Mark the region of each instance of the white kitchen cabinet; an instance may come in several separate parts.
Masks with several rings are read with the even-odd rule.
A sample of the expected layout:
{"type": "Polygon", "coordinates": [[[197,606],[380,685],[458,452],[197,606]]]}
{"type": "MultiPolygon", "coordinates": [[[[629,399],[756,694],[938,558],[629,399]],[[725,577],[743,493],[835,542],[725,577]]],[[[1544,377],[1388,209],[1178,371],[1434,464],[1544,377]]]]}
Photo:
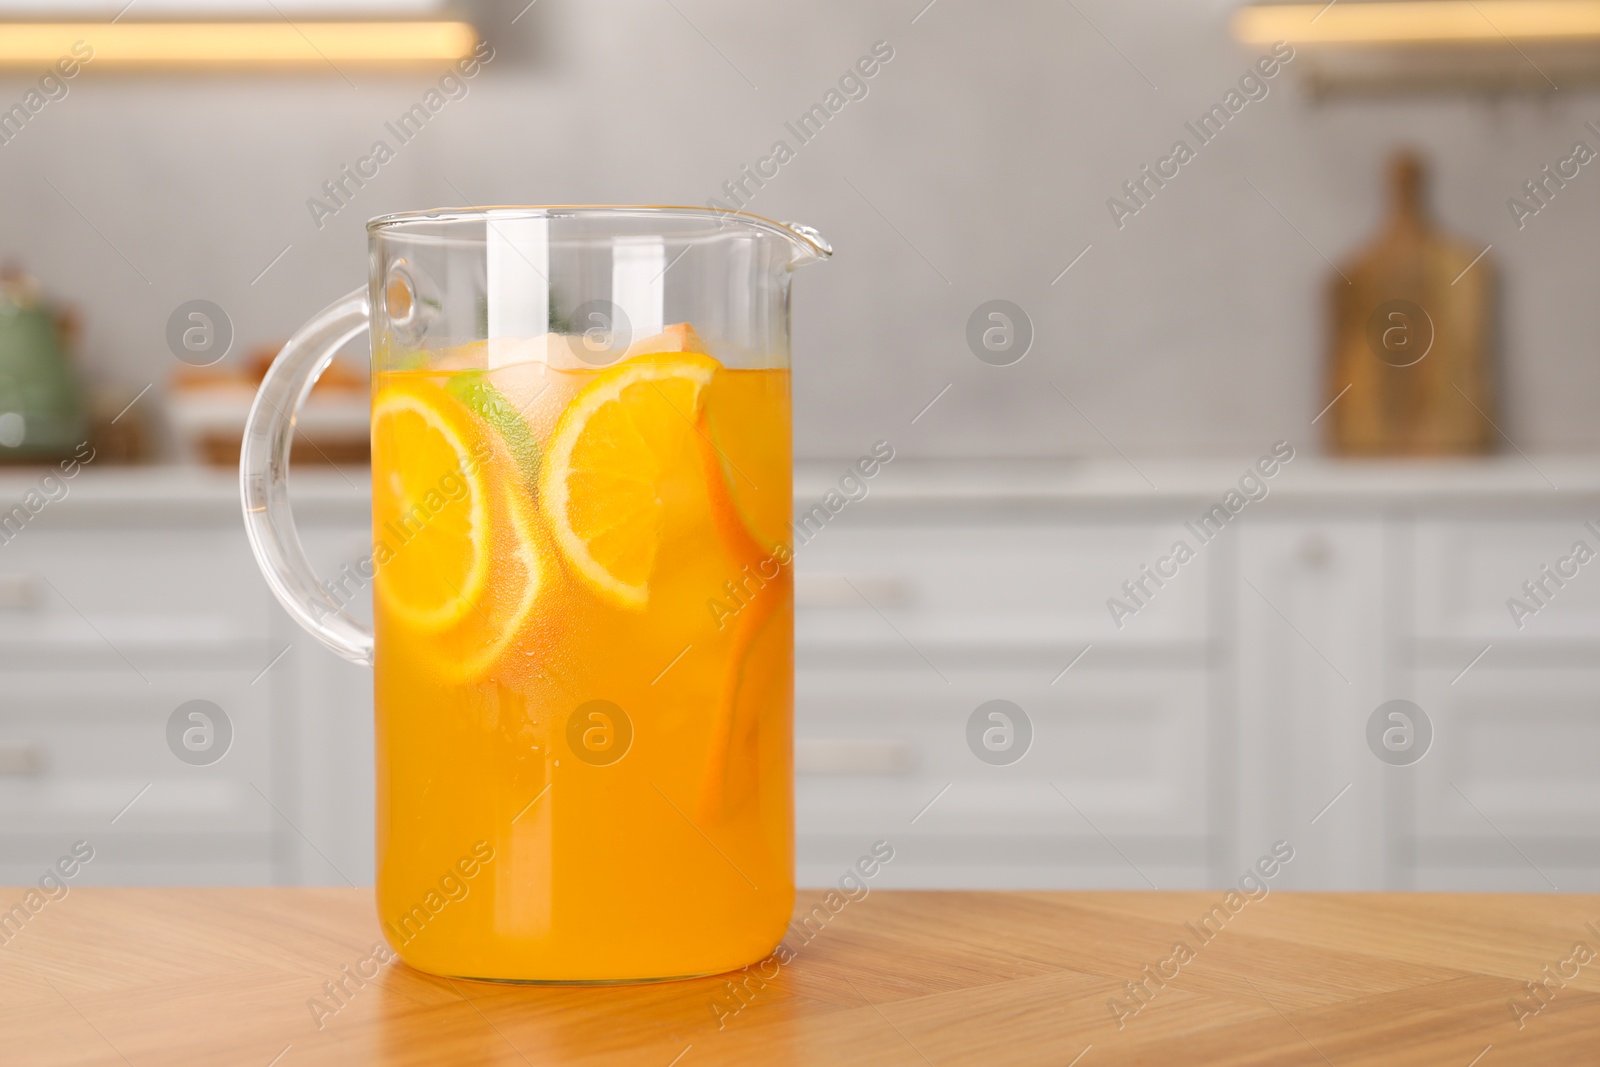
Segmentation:
{"type": "Polygon", "coordinates": [[[1415,632],[1419,639],[1437,642],[1460,642],[1476,651],[1486,643],[1544,645],[1565,640],[1600,645],[1600,558],[1580,567],[1575,561],[1567,568],[1577,572],[1570,578],[1546,574],[1581,541],[1600,554],[1600,538],[1583,521],[1592,517],[1600,526],[1600,509],[1568,511],[1561,517],[1525,516],[1506,518],[1489,510],[1471,522],[1422,521],[1417,524],[1415,540],[1416,580],[1415,632]],[[1517,619],[1507,605],[1515,597],[1535,612],[1517,619]],[[1523,583],[1543,582],[1535,590],[1543,604],[1528,595],[1523,583]]]}
{"type": "Polygon", "coordinates": [[[1198,668],[1127,673],[1082,662],[1053,686],[1050,681],[1066,661],[998,666],[942,664],[943,682],[925,665],[827,667],[808,657],[798,674],[796,727],[802,742],[797,798],[798,863],[806,881],[829,882],[859,853],[862,832],[876,832],[898,850],[886,884],[1029,886],[1125,883],[1130,876],[1173,888],[1205,883],[1209,767],[1193,754],[1205,751],[1204,676],[1198,668]],[[997,698],[1011,701],[1027,713],[1033,735],[1026,756],[1007,766],[980,763],[967,744],[967,720],[976,707],[997,698]],[[878,766],[861,769],[867,753],[884,755],[878,766]]]}
{"type": "Polygon", "coordinates": [[[1600,518],[1592,493],[1562,493],[1541,508],[1484,507],[1473,521],[1423,519],[1416,524],[1413,547],[1415,577],[1410,666],[1417,700],[1435,717],[1436,749],[1405,778],[1399,803],[1411,814],[1395,837],[1394,884],[1425,889],[1597,891],[1600,884],[1600,563],[1589,562],[1567,577],[1549,574],[1579,541],[1600,552],[1600,538],[1587,524],[1600,518]],[[1507,604],[1514,598],[1537,611],[1517,618],[1507,604]],[[1534,583],[1538,599],[1529,596],[1525,583],[1534,583]]]}
{"type": "MultiPolygon", "coordinates": [[[[264,884],[289,881],[342,882],[318,853],[329,855],[355,879],[371,879],[370,688],[317,684],[340,674],[337,662],[299,635],[277,608],[255,568],[238,513],[236,479],[218,473],[168,471],[86,471],[0,548],[0,881],[31,882],[78,839],[89,842],[95,855],[77,877],[85,884],[264,884]],[[168,720],[179,706],[198,699],[215,704],[232,730],[223,756],[202,766],[180,761],[168,743],[168,720]]],[[[308,476],[301,521],[312,549],[330,538],[359,544],[365,524],[361,495],[331,474],[308,476]]],[[[33,484],[24,471],[0,479],[0,500],[20,499],[33,484]]]]}
{"type": "Polygon", "coordinates": [[[870,500],[820,533],[797,552],[797,730],[803,756],[797,790],[797,852],[802,880],[827,883],[861,850],[863,827],[874,827],[898,849],[887,885],[925,886],[1203,885],[1207,878],[1212,780],[1206,752],[1207,561],[1196,560],[1120,632],[1103,601],[1172,543],[1163,525],[1143,522],[1072,522],[1057,514],[967,504],[928,510],[870,500]],[[967,720],[991,699],[1011,701],[1031,723],[1031,745],[1017,762],[991,766],[973,755],[967,720]],[[865,773],[850,766],[851,745],[895,746],[899,761],[865,773]]]}
{"type": "Polygon", "coordinates": [[[857,647],[899,643],[877,612],[889,615],[911,643],[961,652],[1029,650],[1043,655],[1046,664],[1111,635],[1122,645],[1152,646],[1205,639],[1207,559],[1198,558],[1152,600],[1150,608],[1118,632],[1104,603],[1128,579],[1171,547],[1173,532],[1160,523],[1072,521],[972,505],[878,521],[872,498],[799,547],[796,596],[800,615],[797,640],[802,646],[857,647]]]}
{"type": "Polygon", "coordinates": [[[61,528],[76,502],[71,496],[51,506],[0,549],[0,665],[38,667],[48,664],[73,672],[128,670],[127,658],[145,664],[197,656],[259,655],[266,647],[270,595],[261,583],[250,579],[248,546],[240,530],[212,523],[198,529],[171,522],[155,526],[121,525],[87,528],[61,528]]]}
{"type": "MultiPolygon", "coordinates": [[[[273,604],[273,652],[284,656],[262,682],[271,684],[278,732],[274,751],[280,755],[275,781],[283,797],[284,817],[295,825],[279,838],[281,876],[284,881],[332,885],[372,883],[375,873],[373,672],[332,654],[273,604]]],[[[356,512],[339,521],[304,522],[300,533],[308,555],[318,572],[332,577],[346,564],[354,564],[371,554],[371,536],[365,513],[356,512]]],[[[370,591],[350,604],[352,614],[371,625],[370,591]]]]}
{"type": "Polygon", "coordinates": [[[802,875],[818,882],[840,867],[869,825],[905,846],[896,885],[1228,885],[1281,838],[1297,849],[1276,885],[1308,889],[1589,887],[1600,882],[1600,667],[1600,561],[1583,569],[1518,631],[1504,601],[1581,537],[1600,547],[1582,520],[1600,514],[1600,466],[1540,461],[1564,489],[1557,493],[1521,461],[1428,465],[1328,464],[1302,458],[1282,471],[1267,499],[1250,505],[1118,630],[1104,602],[1177,537],[1199,546],[1191,522],[1225,494],[1236,474],[1223,464],[1143,465],[1154,492],[1129,470],[1004,467],[962,471],[910,466],[803,549],[797,574],[835,591],[834,603],[801,605],[797,728],[801,753],[799,847],[802,875]],[[964,748],[963,718],[979,701],[1004,695],[1040,712],[1039,747],[1016,766],[988,767],[964,748]],[[1433,746],[1417,764],[1396,767],[1377,758],[1367,740],[1368,718],[1395,698],[1416,701],[1433,722],[1433,746]],[[878,618],[832,576],[851,571],[900,595],[878,618]],[[852,768],[849,738],[897,757],[867,771],[852,768]],[[943,687],[909,649],[912,644],[951,678],[943,687]],[[1085,646],[1091,649],[1054,687],[1047,680],[1085,646]],[[947,784],[951,787],[912,827],[906,819],[947,784]]]}
{"type": "Polygon", "coordinates": [[[1590,656],[1588,665],[1498,665],[1488,656],[1452,685],[1453,670],[1423,670],[1418,675],[1418,702],[1428,709],[1436,724],[1435,747],[1409,780],[1415,814],[1409,837],[1400,843],[1411,856],[1407,872],[1416,888],[1468,888],[1488,890],[1596,892],[1600,884],[1600,657],[1590,656]]]}
{"type": "MultiPolygon", "coordinates": [[[[1251,506],[1118,625],[1105,603],[1171,547],[1238,478],[1234,463],[1141,464],[1159,491],[1119,465],[954,467],[897,461],[797,552],[797,862],[803,883],[830,884],[876,839],[896,846],[883,884],[913,886],[1181,888],[1230,884],[1279,838],[1297,849],[1275,885],[1300,888],[1600,889],[1600,560],[1586,566],[1518,629],[1504,603],[1582,537],[1600,545],[1583,521],[1600,515],[1600,463],[1539,463],[1564,488],[1557,494],[1519,461],[1429,466],[1323,464],[1297,458],[1251,506]],[[1410,767],[1382,763],[1367,745],[1367,718],[1390,699],[1414,700],[1433,722],[1432,748],[1410,767]],[[1028,753],[1009,765],[980,761],[967,737],[973,710],[992,699],[1014,702],[1032,725],[1028,753]]],[[[232,477],[192,471],[87,471],[0,551],[0,879],[29,882],[80,838],[97,848],[84,882],[367,884],[373,876],[372,676],[324,651],[273,603],[246,547],[232,477]],[[207,767],[179,762],[164,739],[168,715],[190,698],[224,707],[236,731],[229,754],[207,767]]],[[[362,477],[297,471],[294,493],[303,539],[316,565],[329,575],[369,551],[362,477]]],[[[799,471],[796,499],[809,508],[838,472],[823,464],[799,471]]],[[[20,471],[0,477],[0,502],[20,498],[32,482],[20,471]]]]}
{"type": "Polygon", "coordinates": [[[127,668],[122,672],[7,672],[5,704],[0,711],[0,745],[8,750],[11,772],[0,777],[0,810],[6,814],[0,834],[0,879],[10,884],[35,881],[44,866],[82,839],[96,851],[84,877],[97,882],[259,882],[272,878],[273,812],[257,789],[271,791],[267,693],[250,687],[243,672],[195,667],[189,670],[145,669],[143,680],[127,668]],[[166,745],[166,723],[174,708],[193,699],[209,700],[226,710],[233,731],[228,755],[210,766],[191,766],[176,759],[166,745]]]}
{"type": "Polygon", "coordinates": [[[1366,719],[1384,700],[1409,694],[1395,691],[1385,660],[1396,638],[1387,610],[1386,591],[1395,580],[1393,555],[1385,551],[1385,518],[1280,518],[1248,516],[1236,535],[1237,577],[1227,595],[1236,600],[1238,621],[1232,656],[1237,699],[1235,865],[1241,869],[1281,839],[1297,849],[1279,884],[1286,888],[1377,889],[1385,885],[1385,834],[1373,832],[1387,807],[1385,766],[1371,754],[1365,739],[1366,719]]]}

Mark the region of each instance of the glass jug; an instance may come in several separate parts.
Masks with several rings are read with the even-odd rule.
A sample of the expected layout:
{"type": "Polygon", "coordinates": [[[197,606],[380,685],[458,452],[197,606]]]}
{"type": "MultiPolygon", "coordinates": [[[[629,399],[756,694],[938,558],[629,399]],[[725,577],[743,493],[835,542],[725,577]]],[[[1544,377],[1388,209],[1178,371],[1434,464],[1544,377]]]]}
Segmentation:
{"type": "Polygon", "coordinates": [[[263,381],[249,417],[240,461],[245,528],[274,594],[294,618],[338,654],[376,670],[376,904],[386,939],[407,963],[438,975],[520,981],[635,981],[720,973],[761,959],[779,943],[793,905],[791,454],[789,273],[832,252],[815,231],[740,213],[665,207],[510,207],[404,213],[371,220],[369,284],[323,310],[287,343],[263,381]],[[349,590],[318,583],[295,531],[286,488],[295,412],[341,345],[369,331],[372,357],[372,554],[352,568],[373,586],[374,626],[370,633],[343,609],[349,590]]]}

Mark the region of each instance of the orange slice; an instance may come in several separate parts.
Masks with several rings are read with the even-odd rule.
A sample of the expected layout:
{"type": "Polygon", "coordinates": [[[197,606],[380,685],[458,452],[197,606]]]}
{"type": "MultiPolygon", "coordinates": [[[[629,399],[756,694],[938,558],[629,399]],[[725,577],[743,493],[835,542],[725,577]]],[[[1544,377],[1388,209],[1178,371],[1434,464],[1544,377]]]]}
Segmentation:
{"type": "MultiPolygon", "coordinates": [[[[515,674],[522,665],[508,662],[520,653],[530,653],[544,600],[550,596],[559,570],[525,491],[513,477],[490,477],[501,482],[491,508],[492,539],[491,556],[493,580],[481,599],[456,626],[433,642],[444,674],[453,681],[470,684],[501,673],[515,674]]],[[[514,471],[510,456],[498,456],[497,465],[514,471]]]]}
{"type": "Polygon", "coordinates": [[[770,582],[741,613],[736,622],[727,661],[729,669],[713,711],[708,758],[702,782],[699,813],[706,822],[720,823],[751,802],[757,788],[762,723],[784,735],[791,730],[786,718],[775,718],[773,709],[793,704],[793,631],[792,582],[770,582]]]}
{"type": "Polygon", "coordinates": [[[662,332],[633,342],[624,354],[625,358],[633,358],[641,355],[665,352],[683,352],[700,353],[706,351],[706,347],[693,326],[687,323],[679,323],[666,326],[662,332]]]}
{"type": "Polygon", "coordinates": [[[721,366],[712,358],[696,353],[666,353],[617,364],[598,373],[570,403],[549,439],[539,478],[539,502],[563,559],[585,584],[608,603],[638,611],[648,604],[648,585],[667,519],[663,491],[665,481],[696,461],[691,452],[700,440],[694,424],[699,415],[702,393],[721,366]]]}
{"type": "Polygon", "coordinates": [[[726,542],[742,556],[741,544],[752,538],[759,556],[770,555],[778,544],[789,544],[792,506],[792,453],[788,375],[767,371],[723,369],[707,391],[702,411],[703,436],[710,443],[704,452],[716,523],[726,542]]]}
{"type": "Polygon", "coordinates": [[[372,507],[375,540],[389,547],[388,557],[380,559],[375,581],[376,593],[398,618],[415,631],[434,635],[460,622],[481,598],[489,575],[489,499],[480,459],[490,448],[473,416],[436,385],[414,379],[387,385],[374,397],[372,423],[374,478],[372,507]]]}

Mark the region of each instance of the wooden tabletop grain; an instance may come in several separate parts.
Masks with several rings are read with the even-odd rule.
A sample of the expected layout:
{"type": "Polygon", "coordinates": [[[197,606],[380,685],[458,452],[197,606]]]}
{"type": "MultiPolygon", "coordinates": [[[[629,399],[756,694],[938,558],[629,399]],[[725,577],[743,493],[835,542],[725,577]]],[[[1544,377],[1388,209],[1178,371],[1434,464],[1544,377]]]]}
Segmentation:
{"type": "MultiPolygon", "coordinates": [[[[1272,894],[1229,912],[1222,892],[872,892],[790,936],[785,954],[734,976],[623,987],[508,986],[439,979],[374,957],[379,934],[369,891],[345,889],[76,889],[0,935],[0,1062],[7,1064],[205,1065],[396,1064],[616,1064],[693,1067],[710,1064],[1041,1065],[1177,1064],[1288,1065],[1424,1064],[1451,1067],[1600,1063],[1600,895],[1272,894]]],[[[803,893],[802,912],[821,896],[803,893]]]]}

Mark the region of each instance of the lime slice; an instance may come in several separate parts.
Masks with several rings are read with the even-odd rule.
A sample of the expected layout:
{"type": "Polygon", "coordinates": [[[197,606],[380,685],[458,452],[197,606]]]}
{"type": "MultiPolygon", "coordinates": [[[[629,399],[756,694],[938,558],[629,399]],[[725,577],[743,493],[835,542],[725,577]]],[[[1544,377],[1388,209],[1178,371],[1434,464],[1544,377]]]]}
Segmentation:
{"type": "Polygon", "coordinates": [[[479,371],[465,371],[450,375],[445,386],[448,393],[477,415],[498,434],[510,453],[525,483],[532,489],[536,484],[539,465],[539,445],[527,423],[501,392],[479,371]]]}

